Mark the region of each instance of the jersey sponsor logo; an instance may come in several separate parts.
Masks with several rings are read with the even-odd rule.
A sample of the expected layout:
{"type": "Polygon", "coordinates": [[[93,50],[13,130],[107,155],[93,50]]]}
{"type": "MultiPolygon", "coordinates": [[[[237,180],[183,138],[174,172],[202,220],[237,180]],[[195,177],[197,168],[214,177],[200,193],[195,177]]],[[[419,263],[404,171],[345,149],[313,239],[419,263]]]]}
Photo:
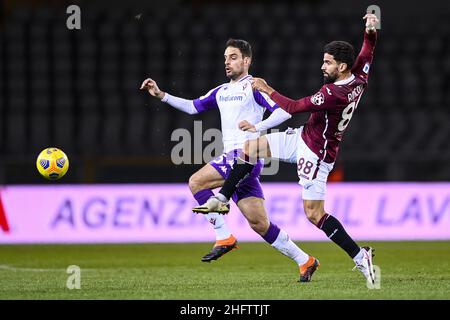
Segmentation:
{"type": "Polygon", "coordinates": [[[368,63],[366,63],[363,68],[363,72],[367,74],[368,73],[370,68],[370,64],[368,63]]]}
{"type": "Polygon", "coordinates": [[[315,94],[310,98],[311,103],[318,106],[324,103],[324,96],[322,92],[319,92],[315,94]]]}
{"type": "Polygon", "coordinates": [[[219,96],[219,101],[222,102],[240,101],[243,101],[243,97],[241,96],[226,96],[228,97],[219,96]]]}
{"type": "Polygon", "coordinates": [[[242,101],[244,101],[244,97],[247,95],[243,92],[242,93],[238,93],[233,95],[225,96],[220,95],[219,97],[219,101],[222,102],[242,101]]]}

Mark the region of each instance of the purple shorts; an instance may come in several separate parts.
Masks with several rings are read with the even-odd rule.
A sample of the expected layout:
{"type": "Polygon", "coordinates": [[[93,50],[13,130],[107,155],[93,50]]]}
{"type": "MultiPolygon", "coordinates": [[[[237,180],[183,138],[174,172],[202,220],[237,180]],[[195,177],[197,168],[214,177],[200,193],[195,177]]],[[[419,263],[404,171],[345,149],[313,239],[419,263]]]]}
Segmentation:
{"type": "MultiPolygon", "coordinates": [[[[249,197],[255,197],[264,199],[262,188],[259,179],[259,175],[260,175],[264,165],[263,160],[260,159],[255,166],[250,175],[241,182],[235,192],[233,193],[232,198],[235,203],[242,199],[249,197]]],[[[239,155],[240,151],[239,149],[235,149],[216,158],[209,162],[222,176],[225,180],[227,178],[236,159],[239,155]]]]}

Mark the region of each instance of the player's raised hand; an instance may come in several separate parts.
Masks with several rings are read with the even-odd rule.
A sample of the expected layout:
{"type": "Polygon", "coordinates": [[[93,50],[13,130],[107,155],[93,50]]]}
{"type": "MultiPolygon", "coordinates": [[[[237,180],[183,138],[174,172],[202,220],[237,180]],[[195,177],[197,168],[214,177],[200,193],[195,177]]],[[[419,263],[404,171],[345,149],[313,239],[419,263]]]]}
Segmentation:
{"type": "Polygon", "coordinates": [[[274,89],[270,87],[264,79],[260,78],[252,78],[251,81],[252,86],[253,90],[257,90],[261,92],[263,92],[269,95],[274,91],[274,89]]]}
{"type": "Polygon", "coordinates": [[[379,20],[375,14],[371,13],[367,13],[363,18],[365,21],[366,19],[366,31],[369,32],[367,33],[376,31],[376,25],[378,24],[379,20]]]}
{"type": "Polygon", "coordinates": [[[150,78],[148,78],[144,80],[140,88],[142,90],[147,90],[151,95],[161,99],[163,98],[165,93],[159,89],[159,88],[156,82],[150,78]]]}
{"type": "Polygon", "coordinates": [[[246,120],[242,120],[244,121],[239,122],[238,127],[239,125],[239,129],[243,131],[256,132],[256,130],[255,126],[250,123],[246,120]]]}

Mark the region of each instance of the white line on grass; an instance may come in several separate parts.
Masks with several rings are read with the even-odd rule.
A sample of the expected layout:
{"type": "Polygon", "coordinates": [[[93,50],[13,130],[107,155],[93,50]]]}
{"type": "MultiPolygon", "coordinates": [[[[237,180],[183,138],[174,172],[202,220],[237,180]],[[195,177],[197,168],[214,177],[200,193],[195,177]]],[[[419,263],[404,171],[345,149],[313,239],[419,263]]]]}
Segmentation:
{"type": "MultiPolygon", "coordinates": [[[[54,269],[56,268],[30,268],[16,267],[9,265],[0,265],[0,270],[5,270],[17,272],[21,271],[26,272],[66,272],[66,269],[62,268],[54,269]]],[[[87,269],[84,268],[80,270],[83,271],[95,271],[98,269],[87,269]]]]}

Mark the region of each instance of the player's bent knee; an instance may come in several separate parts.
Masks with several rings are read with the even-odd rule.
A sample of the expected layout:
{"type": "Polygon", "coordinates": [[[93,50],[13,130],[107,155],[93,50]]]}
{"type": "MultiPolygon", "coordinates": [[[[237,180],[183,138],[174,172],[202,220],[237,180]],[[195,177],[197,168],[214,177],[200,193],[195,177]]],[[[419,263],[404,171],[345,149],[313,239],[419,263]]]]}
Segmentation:
{"type": "Polygon", "coordinates": [[[304,208],[305,213],[309,221],[314,224],[317,225],[324,214],[322,209],[319,207],[313,205],[309,206],[307,204],[304,208]]]}
{"type": "Polygon", "coordinates": [[[247,140],[246,142],[245,140],[243,151],[245,155],[245,156],[249,157],[251,156],[251,152],[253,148],[252,147],[252,143],[251,141],[253,140],[247,140]]]}
{"type": "Polygon", "coordinates": [[[258,140],[247,140],[244,145],[244,151],[245,155],[251,159],[252,159],[256,160],[258,156],[258,140]]]}

